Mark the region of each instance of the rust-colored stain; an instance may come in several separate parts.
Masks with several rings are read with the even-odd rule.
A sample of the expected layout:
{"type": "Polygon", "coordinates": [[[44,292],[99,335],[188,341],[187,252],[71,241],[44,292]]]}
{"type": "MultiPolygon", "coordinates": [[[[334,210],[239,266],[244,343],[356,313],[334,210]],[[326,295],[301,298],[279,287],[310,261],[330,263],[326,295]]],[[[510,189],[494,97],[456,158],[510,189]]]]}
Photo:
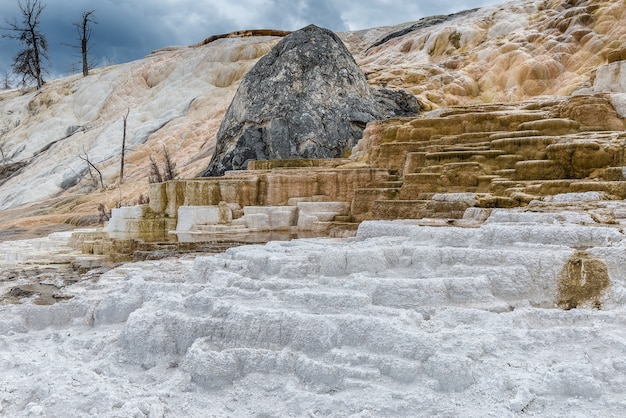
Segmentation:
{"type": "Polygon", "coordinates": [[[601,308],[601,297],[610,285],[610,281],[606,265],[602,259],[594,258],[584,251],[578,251],[572,255],[563,269],[560,275],[559,280],[557,305],[563,309],[571,309],[579,307],[588,307],[601,308]]]}

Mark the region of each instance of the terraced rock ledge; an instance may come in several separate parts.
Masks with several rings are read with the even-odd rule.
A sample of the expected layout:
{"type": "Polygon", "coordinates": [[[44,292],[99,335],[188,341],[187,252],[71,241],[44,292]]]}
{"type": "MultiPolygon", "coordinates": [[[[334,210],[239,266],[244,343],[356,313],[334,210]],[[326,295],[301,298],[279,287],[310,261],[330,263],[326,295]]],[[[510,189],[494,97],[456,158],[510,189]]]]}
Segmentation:
{"type": "MultiPolygon", "coordinates": [[[[54,376],[54,383],[42,396],[52,414],[63,415],[80,389],[90,411],[120,411],[127,417],[139,398],[161,410],[190,411],[190,416],[201,416],[208,410],[220,416],[249,416],[251,411],[295,417],[321,410],[326,416],[348,416],[362,412],[374,416],[419,416],[424,411],[436,411],[430,415],[516,416],[524,413],[552,417],[568,415],[573,406],[583,416],[622,416],[624,411],[624,316],[626,267],[623,226],[597,223],[591,215],[565,209],[556,214],[518,209],[493,209],[487,221],[477,228],[423,226],[417,220],[361,222],[356,238],[296,240],[233,248],[220,254],[128,263],[56,290],[67,299],[48,307],[30,303],[0,306],[0,329],[9,347],[16,347],[2,358],[9,376],[4,396],[10,400],[29,396],[34,386],[54,376]],[[37,370],[53,366],[53,373],[23,373],[25,367],[37,370]],[[146,389],[168,395],[143,399],[146,389]]],[[[4,412],[16,417],[23,403],[6,401],[4,412]]],[[[36,255],[26,245],[20,253],[36,255]]]]}
{"type": "MultiPolygon", "coordinates": [[[[111,238],[141,238],[145,241],[171,241],[174,247],[184,245],[190,248],[209,242],[246,243],[257,233],[274,233],[285,239],[294,236],[352,236],[360,222],[370,220],[415,219],[429,224],[478,226],[495,208],[524,208],[529,211],[560,211],[567,204],[572,210],[590,212],[597,223],[618,224],[625,215],[618,202],[626,197],[624,162],[625,126],[612,104],[610,95],[596,94],[509,104],[494,104],[445,108],[414,118],[397,118],[368,124],[363,137],[348,159],[252,161],[247,170],[227,172],[223,177],[180,180],[150,185],[148,205],[114,209],[112,218],[105,230],[111,238]]],[[[118,245],[116,251],[119,256],[135,250],[118,245]]],[[[99,252],[87,239],[84,250],[99,252]]]]}

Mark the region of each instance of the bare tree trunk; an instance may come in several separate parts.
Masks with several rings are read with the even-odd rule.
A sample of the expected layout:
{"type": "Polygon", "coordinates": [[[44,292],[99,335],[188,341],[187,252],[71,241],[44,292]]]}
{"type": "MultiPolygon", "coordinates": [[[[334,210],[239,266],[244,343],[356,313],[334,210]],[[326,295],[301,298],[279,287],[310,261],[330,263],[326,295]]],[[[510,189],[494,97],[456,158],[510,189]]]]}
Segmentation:
{"type": "Polygon", "coordinates": [[[36,77],[37,83],[37,89],[39,89],[43,86],[44,82],[42,73],[39,48],[34,26],[31,26],[30,33],[31,37],[31,41],[34,52],[33,56],[34,62],[34,69],[36,77]]]}
{"type": "Polygon", "coordinates": [[[123,180],[124,173],[125,151],[126,136],[127,120],[129,113],[129,108],[126,113],[123,117],[123,136],[122,140],[121,157],[120,174],[120,178],[119,183],[122,184],[123,180]]]}
{"type": "Polygon", "coordinates": [[[82,67],[83,76],[87,76],[89,73],[88,59],[87,52],[87,40],[82,38],[81,43],[82,67]]]}
{"type": "Polygon", "coordinates": [[[83,76],[88,76],[90,67],[88,59],[88,43],[91,37],[92,32],[91,28],[90,23],[97,23],[94,18],[95,10],[90,10],[82,14],[82,19],[80,23],[75,24],[79,30],[80,39],[81,43],[81,47],[82,68],[83,76]]]}

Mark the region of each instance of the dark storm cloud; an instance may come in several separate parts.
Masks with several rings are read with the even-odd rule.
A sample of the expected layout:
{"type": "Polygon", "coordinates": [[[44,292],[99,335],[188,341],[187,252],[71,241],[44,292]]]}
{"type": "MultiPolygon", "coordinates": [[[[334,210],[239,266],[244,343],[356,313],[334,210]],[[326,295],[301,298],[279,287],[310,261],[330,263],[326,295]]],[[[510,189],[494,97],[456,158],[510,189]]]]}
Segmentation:
{"type": "Polygon", "coordinates": [[[336,31],[343,31],[348,30],[348,27],[341,17],[340,3],[327,0],[302,0],[298,1],[284,0],[274,0],[269,8],[265,8],[261,11],[260,16],[266,26],[279,29],[293,30],[298,29],[312,23],[336,31]]]}
{"type": "MultiPolygon", "coordinates": [[[[454,1],[448,0],[407,2],[403,0],[363,0],[359,2],[343,0],[154,0],[147,2],[123,0],[40,0],[46,6],[41,16],[41,28],[49,43],[49,79],[70,74],[73,67],[78,73],[80,57],[77,51],[66,44],[78,45],[78,35],[72,23],[80,21],[82,12],[94,9],[97,22],[93,27],[90,56],[97,66],[140,59],[156,49],[171,45],[188,45],[196,43],[212,35],[246,29],[266,28],[288,30],[294,30],[311,23],[337,31],[353,30],[413,21],[425,16],[449,13],[496,2],[498,0],[476,0],[454,1]]],[[[16,41],[8,39],[0,39],[0,76],[9,69],[13,58],[19,47],[16,41]]],[[[0,0],[0,25],[5,26],[5,20],[22,19],[17,0],[0,0]]]]}

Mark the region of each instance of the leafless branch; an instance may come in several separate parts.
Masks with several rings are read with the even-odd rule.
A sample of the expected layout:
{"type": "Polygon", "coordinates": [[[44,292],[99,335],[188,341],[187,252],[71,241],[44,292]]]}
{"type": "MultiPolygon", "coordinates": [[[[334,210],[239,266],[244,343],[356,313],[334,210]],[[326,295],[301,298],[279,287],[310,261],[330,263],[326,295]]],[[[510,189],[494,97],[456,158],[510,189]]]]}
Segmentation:
{"type": "Polygon", "coordinates": [[[84,157],[80,155],[78,156],[79,158],[87,163],[89,172],[92,178],[97,185],[97,182],[91,172],[91,168],[92,168],[98,173],[101,187],[103,190],[105,187],[103,180],[102,174],[100,171],[89,159],[88,154],[83,150],[84,154],[85,152],[85,157],[84,157]]]}
{"type": "Polygon", "coordinates": [[[164,145],[163,147],[164,155],[165,156],[164,169],[164,180],[167,181],[172,180],[176,178],[175,164],[172,160],[167,150],[164,145]]]}
{"type": "Polygon", "coordinates": [[[150,166],[151,170],[150,171],[149,182],[152,183],[159,183],[163,182],[163,177],[159,168],[158,165],[154,159],[152,155],[149,158],[150,162],[150,166]]]}

